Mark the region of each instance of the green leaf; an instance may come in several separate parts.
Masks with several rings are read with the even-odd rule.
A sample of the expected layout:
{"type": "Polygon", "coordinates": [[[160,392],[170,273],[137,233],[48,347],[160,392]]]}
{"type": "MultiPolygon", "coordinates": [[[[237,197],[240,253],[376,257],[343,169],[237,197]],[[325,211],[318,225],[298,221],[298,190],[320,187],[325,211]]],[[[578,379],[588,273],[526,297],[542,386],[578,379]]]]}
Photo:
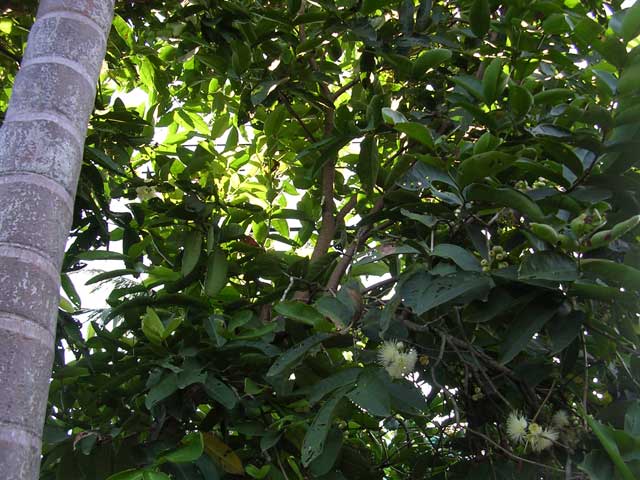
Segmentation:
{"type": "Polygon", "coordinates": [[[310,463],[309,470],[314,477],[318,477],[328,473],[336,463],[343,444],[343,436],[341,431],[336,428],[332,428],[329,432],[326,439],[324,448],[321,454],[310,463]]]}
{"type": "Polygon", "coordinates": [[[387,384],[392,403],[393,408],[401,412],[411,415],[422,415],[428,408],[428,403],[421,390],[412,383],[405,379],[401,379],[387,384]]]}
{"type": "Polygon", "coordinates": [[[378,150],[376,138],[372,135],[367,135],[361,143],[359,157],[356,171],[362,183],[364,190],[368,192],[372,192],[377,180],[380,164],[378,157],[378,150]]]}
{"type": "Polygon", "coordinates": [[[209,374],[204,384],[204,388],[207,394],[212,398],[229,410],[231,410],[236,406],[238,399],[234,391],[223,382],[217,378],[210,374],[209,374]]]}
{"type": "Polygon", "coordinates": [[[590,415],[583,414],[583,418],[585,418],[587,422],[611,459],[617,471],[624,480],[633,480],[636,478],[624,461],[621,455],[612,432],[612,429],[601,424],[590,415]]]}
{"type": "Polygon", "coordinates": [[[182,259],[182,263],[181,272],[183,276],[188,275],[195,267],[198,262],[201,253],[203,236],[201,232],[197,231],[191,231],[186,234],[184,242],[184,251],[182,259]]]}
{"type": "Polygon", "coordinates": [[[380,378],[382,371],[378,369],[365,369],[359,376],[356,382],[355,389],[351,390],[347,395],[350,400],[374,416],[385,417],[389,416],[391,412],[391,403],[389,394],[386,383],[380,378]]]}
{"type": "Polygon", "coordinates": [[[147,306],[146,312],[142,319],[141,326],[144,335],[153,343],[158,345],[162,343],[164,333],[165,329],[164,325],[153,308],[147,306]]]}
{"type": "Polygon", "coordinates": [[[165,377],[157,384],[150,389],[145,399],[145,406],[150,410],[159,402],[170,396],[178,390],[177,377],[175,373],[172,372],[165,375],[165,377]]]}
{"type": "Polygon", "coordinates": [[[294,369],[302,360],[309,351],[311,349],[325,340],[331,337],[331,335],[327,333],[318,333],[306,339],[292,348],[283,353],[273,364],[267,373],[267,376],[271,377],[287,373],[294,369]]]}
{"type": "Polygon", "coordinates": [[[406,117],[401,113],[390,108],[386,107],[381,109],[383,119],[387,123],[393,125],[401,124],[402,123],[406,123],[407,121],[406,117]]]}
{"type": "Polygon", "coordinates": [[[619,93],[624,95],[636,93],[640,88],[640,63],[637,63],[630,66],[625,69],[619,79],[617,87],[619,93]]]}
{"type": "Polygon", "coordinates": [[[195,461],[202,455],[204,448],[203,438],[201,432],[193,432],[184,437],[181,442],[184,445],[173,451],[163,455],[160,458],[161,461],[168,461],[176,463],[186,463],[195,461]]]}
{"type": "Polygon", "coordinates": [[[465,186],[472,182],[489,176],[493,176],[509,167],[516,159],[515,156],[501,152],[495,151],[491,151],[472,156],[461,162],[458,168],[458,181],[461,186],[465,186]]]}
{"type": "Polygon", "coordinates": [[[490,9],[488,0],[473,0],[469,15],[470,15],[471,31],[478,37],[483,37],[488,31],[490,27],[490,9]]]}
{"type": "Polygon", "coordinates": [[[562,282],[565,281],[572,281],[578,279],[578,269],[575,261],[566,255],[550,251],[542,251],[526,256],[523,260],[518,271],[518,278],[526,280],[546,280],[562,282]]]}
{"type": "Polygon", "coordinates": [[[585,457],[582,463],[578,465],[578,468],[588,474],[591,480],[611,480],[614,476],[614,467],[606,453],[600,450],[595,450],[588,453],[585,457]]]}
{"type": "Polygon", "coordinates": [[[457,245],[443,243],[444,244],[437,244],[432,253],[433,256],[449,259],[451,260],[463,270],[472,271],[476,271],[478,272],[482,270],[479,260],[471,253],[467,250],[457,245]]]}
{"type": "Polygon", "coordinates": [[[489,65],[485,70],[482,83],[483,90],[483,94],[486,105],[491,105],[497,100],[497,95],[501,93],[498,90],[499,83],[501,82],[502,64],[502,58],[494,58],[489,64],[489,65]]]}
{"type": "Polygon", "coordinates": [[[632,6],[626,10],[622,21],[621,30],[622,37],[625,42],[629,42],[637,37],[640,33],[640,2],[636,1],[633,6],[632,6]]]}
{"type": "Polygon", "coordinates": [[[442,48],[437,48],[429,50],[423,52],[417,57],[413,63],[412,72],[413,77],[417,79],[423,79],[426,72],[447,62],[452,58],[452,54],[451,50],[442,48]]]}
{"type": "Polygon", "coordinates": [[[219,249],[215,249],[209,256],[207,264],[207,272],[205,282],[205,294],[211,297],[215,297],[222,289],[226,285],[227,277],[228,263],[226,253],[219,249]]]}
{"type": "Polygon", "coordinates": [[[314,327],[320,326],[326,322],[325,317],[312,306],[298,301],[285,301],[277,304],[274,308],[275,311],[281,315],[304,324],[314,327]]]}
{"type": "Polygon", "coordinates": [[[524,309],[516,318],[515,322],[509,327],[507,334],[502,344],[502,352],[500,358],[500,363],[505,364],[509,362],[525,349],[534,335],[540,331],[556,312],[556,308],[548,305],[538,304],[531,304],[524,309]]]}
{"type": "Polygon", "coordinates": [[[302,457],[301,458],[303,466],[307,466],[314,460],[320,456],[324,450],[327,437],[330,430],[333,416],[337,406],[344,396],[346,392],[345,387],[333,393],[321,408],[308,429],[304,437],[301,450],[302,457]]]}
{"type": "Polygon", "coordinates": [[[570,99],[574,95],[573,91],[565,88],[557,88],[553,89],[544,90],[533,96],[535,105],[555,105],[561,103],[570,99]]]}
{"type": "Polygon", "coordinates": [[[307,399],[311,405],[315,404],[327,395],[337,389],[349,385],[353,386],[355,383],[362,370],[359,368],[349,368],[338,372],[322,379],[307,389],[307,399]]]}
{"type": "Polygon", "coordinates": [[[584,320],[584,314],[581,312],[573,312],[566,316],[557,316],[547,327],[547,332],[551,342],[551,349],[550,354],[554,355],[560,352],[570,345],[578,336],[584,320]]]}
{"type": "Polygon", "coordinates": [[[417,316],[443,304],[454,301],[459,304],[478,298],[485,298],[493,286],[492,280],[487,276],[472,272],[461,272],[441,277],[434,277],[426,271],[418,271],[402,281],[399,287],[399,295],[405,305],[409,306],[417,316]]]}
{"type": "Polygon", "coordinates": [[[404,123],[399,123],[394,125],[395,130],[406,134],[410,138],[428,147],[433,150],[435,147],[431,132],[426,126],[416,122],[408,122],[404,123]]]}
{"type": "Polygon", "coordinates": [[[117,269],[115,270],[107,271],[96,275],[87,281],[84,285],[90,285],[114,278],[126,275],[136,274],[141,273],[137,270],[133,269],[117,269]]]}
{"type": "Polygon", "coordinates": [[[250,477],[257,479],[263,479],[269,472],[272,466],[268,464],[262,466],[260,469],[255,466],[250,464],[245,467],[245,470],[250,477]]]}
{"type": "Polygon", "coordinates": [[[513,85],[509,87],[509,103],[510,109],[516,118],[516,119],[520,119],[526,116],[529,112],[534,102],[534,97],[528,89],[518,85],[513,85]]]}
{"type": "Polygon", "coordinates": [[[581,266],[583,271],[611,283],[620,285],[626,289],[633,290],[640,290],[640,271],[627,265],[609,260],[596,258],[590,258],[581,260],[581,266]]]}
{"type": "Polygon", "coordinates": [[[494,188],[480,184],[472,184],[463,192],[467,199],[473,201],[485,201],[508,208],[512,208],[526,215],[531,219],[537,222],[544,222],[545,216],[539,206],[523,193],[510,188],[494,188]]]}
{"type": "Polygon", "coordinates": [[[171,477],[166,474],[161,472],[145,471],[143,476],[143,480],[172,480],[171,477]]]}
{"type": "Polygon", "coordinates": [[[640,437],[640,401],[636,400],[628,408],[625,414],[624,427],[624,431],[630,435],[636,437],[640,437]]]}
{"type": "Polygon", "coordinates": [[[108,477],[107,480],[143,480],[144,471],[136,469],[130,469],[115,474],[108,477]]]}
{"type": "Polygon", "coordinates": [[[129,259],[127,256],[117,252],[101,250],[93,250],[79,253],[74,257],[78,260],[121,260],[125,261],[129,259]]]}

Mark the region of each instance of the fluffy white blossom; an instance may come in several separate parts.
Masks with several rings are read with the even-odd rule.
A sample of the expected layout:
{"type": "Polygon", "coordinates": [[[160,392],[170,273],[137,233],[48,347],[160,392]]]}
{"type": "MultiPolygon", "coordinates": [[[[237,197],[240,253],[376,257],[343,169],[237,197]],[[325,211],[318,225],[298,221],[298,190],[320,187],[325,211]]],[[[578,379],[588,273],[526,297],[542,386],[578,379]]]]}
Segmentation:
{"type": "Polygon", "coordinates": [[[410,373],[414,371],[415,366],[418,357],[417,353],[414,349],[404,350],[404,343],[395,341],[385,341],[378,351],[378,358],[380,363],[387,371],[392,378],[402,378],[410,373]]]}
{"type": "Polygon", "coordinates": [[[570,422],[568,414],[565,410],[558,410],[553,416],[551,422],[553,426],[559,429],[563,429],[569,426],[570,422]]]}
{"type": "Polygon", "coordinates": [[[554,442],[558,440],[558,432],[552,429],[543,427],[536,423],[531,423],[529,426],[529,432],[526,437],[527,445],[535,452],[540,452],[553,446],[554,442]]]}
{"type": "Polygon", "coordinates": [[[386,368],[393,363],[397,362],[399,358],[400,354],[398,346],[398,342],[392,341],[385,341],[380,347],[378,351],[378,357],[380,364],[386,368]]]}
{"type": "Polygon", "coordinates": [[[507,418],[506,429],[507,434],[510,440],[514,443],[520,443],[524,441],[526,434],[528,423],[525,417],[520,415],[518,412],[511,412],[507,418]]]}

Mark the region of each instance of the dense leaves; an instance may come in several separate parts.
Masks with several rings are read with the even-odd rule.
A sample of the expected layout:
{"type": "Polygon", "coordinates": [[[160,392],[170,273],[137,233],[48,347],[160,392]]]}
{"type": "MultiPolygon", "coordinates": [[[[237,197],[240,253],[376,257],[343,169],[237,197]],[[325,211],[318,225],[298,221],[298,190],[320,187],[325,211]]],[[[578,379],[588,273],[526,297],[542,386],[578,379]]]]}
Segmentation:
{"type": "MultiPolygon", "coordinates": [[[[638,136],[640,131],[640,3],[562,0],[464,0],[216,1],[119,1],[86,145],[72,232],[64,264],[57,350],[43,450],[42,479],[321,479],[639,478],[639,293],[640,285],[638,136]],[[84,272],[99,268],[87,281],[106,293],[107,307],[97,309],[81,284],[84,272]]],[[[0,22],[0,104],[5,107],[34,10],[31,2],[9,3],[0,22]]]]}

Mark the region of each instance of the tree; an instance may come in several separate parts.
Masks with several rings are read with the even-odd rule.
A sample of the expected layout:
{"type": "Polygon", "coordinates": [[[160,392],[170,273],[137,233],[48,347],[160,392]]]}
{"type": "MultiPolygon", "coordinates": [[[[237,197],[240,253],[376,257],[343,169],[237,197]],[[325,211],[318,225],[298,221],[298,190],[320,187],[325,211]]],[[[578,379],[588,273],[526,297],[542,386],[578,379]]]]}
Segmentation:
{"type": "Polygon", "coordinates": [[[0,471],[8,480],[25,480],[38,478],[42,435],[53,356],[58,302],[59,274],[74,207],[74,200],[88,120],[93,107],[96,81],[103,61],[113,10],[113,1],[80,1],[42,0],[38,19],[33,26],[0,133],[0,276],[3,285],[0,296],[0,471]]]}
{"type": "MultiPolygon", "coordinates": [[[[87,139],[70,237],[64,257],[55,357],[46,421],[41,478],[133,480],[234,478],[307,479],[636,478],[639,474],[638,320],[640,191],[637,165],[640,7],[616,1],[363,0],[265,1],[119,1],[87,139]],[[108,292],[106,308],[96,309],[77,289],[79,276],[101,261],[115,265],[95,273],[88,283],[108,292]]],[[[0,27],[9,54],[0,73],[10,81],[31,16],[27,11],[12,13],[0,27]]]]}

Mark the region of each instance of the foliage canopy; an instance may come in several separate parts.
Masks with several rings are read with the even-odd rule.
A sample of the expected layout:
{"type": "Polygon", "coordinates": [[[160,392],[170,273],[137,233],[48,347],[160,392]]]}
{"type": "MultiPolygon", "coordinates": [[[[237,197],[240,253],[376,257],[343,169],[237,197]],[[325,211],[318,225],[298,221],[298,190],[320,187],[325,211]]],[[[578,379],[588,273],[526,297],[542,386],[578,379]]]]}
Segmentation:
{"type": "MultiPolygon", "coordinates": [[[[71,235],[63,268],[57,347],[45,436],[41,479],[188,480],[249,477],[259,479],[331,479],[640,478],[639,292],[640,286],[640,178],[637,165],[640,134],[640,4],[623,9],[620,1],[526,0],[343,0],[337,1],[139,0],[119,2],[88,136],[71,235]],[[89,281],[109,290],[108,309],[84,310],[73,276],[99,259],[115,265],[89,281]]],[[[0,20],[0,106],[4,110],[34,11],[33,2],[14,2],[0,20]]]]}

